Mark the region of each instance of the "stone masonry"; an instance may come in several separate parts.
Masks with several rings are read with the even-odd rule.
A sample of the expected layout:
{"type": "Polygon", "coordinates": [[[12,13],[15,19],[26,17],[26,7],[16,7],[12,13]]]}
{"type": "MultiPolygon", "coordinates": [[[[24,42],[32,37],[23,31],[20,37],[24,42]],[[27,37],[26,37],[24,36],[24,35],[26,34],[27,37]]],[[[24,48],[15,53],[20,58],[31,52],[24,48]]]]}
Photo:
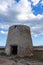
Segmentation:
{"type": "Polygon", "coordinates": [[[7,40],[5,51],[6,54],[8,55],[12,55],[25,56],[31,56],[32,55],[32,51],[33,49],[31,36],[30,28],[28,26],[24,25],[14,25],[10,27],[9,30],[7,40]]]}

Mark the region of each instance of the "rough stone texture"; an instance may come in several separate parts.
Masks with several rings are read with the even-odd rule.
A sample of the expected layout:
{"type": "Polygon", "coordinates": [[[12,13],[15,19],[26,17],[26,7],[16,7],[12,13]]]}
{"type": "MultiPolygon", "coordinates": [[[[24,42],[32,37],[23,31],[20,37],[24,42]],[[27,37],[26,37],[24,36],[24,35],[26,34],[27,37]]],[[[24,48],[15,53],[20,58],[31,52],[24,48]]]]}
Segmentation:
{"type": "Polygon", "coordinates": [[[32,55],[32,51],[33,49],[31,36],[30,29],[28,26],[22,25],[13,25],[15,26],[11,26],[9,29],[7,41],[5,51],[6,54],[9,55],[11,54],[11,45],[17,45],[17,55],[20,56],[31,56],[32,55]]]}
{"type": "Polygon", "coordinates": [[[20,59],[22,60],[18,61],[17,65],[43,65],[43,62],[36,61],[32,60],[26,61],[28,60],[20,59]]]}

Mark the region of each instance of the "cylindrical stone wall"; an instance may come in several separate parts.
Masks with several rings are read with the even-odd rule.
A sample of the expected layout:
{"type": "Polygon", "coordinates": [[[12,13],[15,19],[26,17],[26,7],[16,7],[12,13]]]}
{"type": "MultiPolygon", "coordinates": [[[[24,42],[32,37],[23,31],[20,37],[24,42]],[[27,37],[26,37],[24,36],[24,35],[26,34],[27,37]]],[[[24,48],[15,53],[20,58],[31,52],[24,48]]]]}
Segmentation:
{"type": "Polygon", "coordinates": [[[30,28],[28,26],[24,25],[14,25],[10,27],[9,30],[7,40],[6,47],[5,51],[7,55],[10,55],[11,53],[11,48],[10,50],[11,45],[17,45],[18,49],[17,47],[17,55],[22,56],[27,56],[32,55],[32,48],[33,50],[32,43],[31,35],[30,28]]]}

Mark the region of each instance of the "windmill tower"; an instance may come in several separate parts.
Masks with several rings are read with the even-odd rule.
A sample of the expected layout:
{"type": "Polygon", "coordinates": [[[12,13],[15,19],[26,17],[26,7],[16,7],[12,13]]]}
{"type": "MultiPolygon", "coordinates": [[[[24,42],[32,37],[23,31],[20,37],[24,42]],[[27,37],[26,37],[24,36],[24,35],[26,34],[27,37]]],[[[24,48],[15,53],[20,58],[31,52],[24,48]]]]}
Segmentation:
{"type": "Polygon", "coordinates": [[[8,55],[12,55],[25,56],[31,56],[32,55],[32,51],[33,49],[31,36],[30,28],[28,26],[24,25],[14,25],[10,27],[9,30],[7,40],[5,51],[6,54],[8,55]]]}

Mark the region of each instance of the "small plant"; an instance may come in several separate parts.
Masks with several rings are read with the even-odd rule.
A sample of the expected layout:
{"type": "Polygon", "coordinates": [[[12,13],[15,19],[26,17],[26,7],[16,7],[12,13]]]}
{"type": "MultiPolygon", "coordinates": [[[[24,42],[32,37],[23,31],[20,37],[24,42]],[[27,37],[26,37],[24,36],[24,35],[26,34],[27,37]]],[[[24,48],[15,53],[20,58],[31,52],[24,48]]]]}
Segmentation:
{"type": "Polygon", "coordinates": [[[0,56],[5,56],[7,55],[3,52],[0,52],[0,56]]]}

